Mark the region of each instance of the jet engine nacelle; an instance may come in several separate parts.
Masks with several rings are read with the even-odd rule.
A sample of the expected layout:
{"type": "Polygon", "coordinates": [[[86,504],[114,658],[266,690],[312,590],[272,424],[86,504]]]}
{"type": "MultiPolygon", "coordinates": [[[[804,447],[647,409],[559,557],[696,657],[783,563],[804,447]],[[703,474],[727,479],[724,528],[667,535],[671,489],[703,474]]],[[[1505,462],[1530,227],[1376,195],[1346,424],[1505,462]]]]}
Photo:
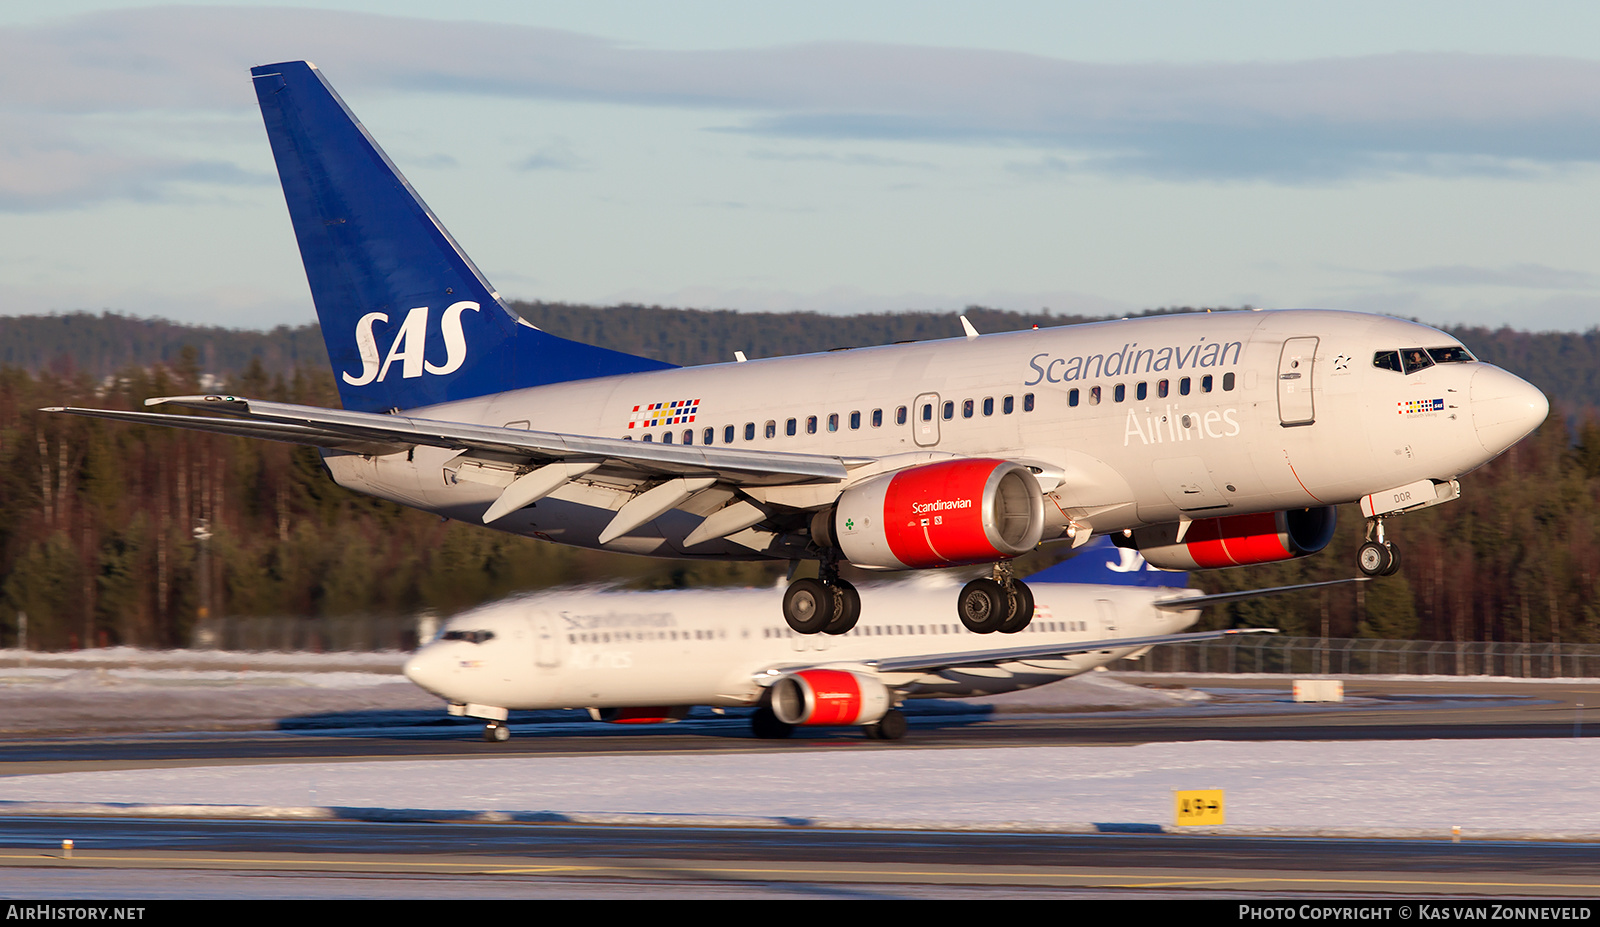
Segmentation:
{"type": "Polygon", "coordinates": [[[681,720],[688,715],[689,706],[668,706],[664,707],[645,707],[603,708],[590,710],[591,717],[599,721],[621,724],[646,724],[671,722],[681,720]]]}
{"type": "Polygon", "coordinates": [[[1151,566],[1171,570],[1207,569],[1276,562],[1313,554],[1325,548],[1332,538],[1336,523],[1336,508],[1323,507],[1276,512],[1236,515],[1192,521],[1181,542],[1177,540],[1178,525],[1172,524],[1135,529],[1130,543],[1119,537],[1113,537],[1121,546],[1134,546],[1151,566]]]}
{"type": "Polygon", "coordinates": [[[1021,464],[995,459],[956,459],[909,468],[871,478],[847,488],[831,511],[818,520],[822,542],[837,545],[851,564],[870,569],[913,569],[1001,561],[1026,553],[1038,544],[1044,529],[1043,495],[1031,471],[1021,464]]]}
{"type": "Polygon", "coordinates": [[[789,674],[772,685],[771,708],[780,721],[794,725],[866,725],[882,719],[892,706],[892,698],[887,688],[875,677],[859,673],[838,670],[814,669],[789,674]]]}

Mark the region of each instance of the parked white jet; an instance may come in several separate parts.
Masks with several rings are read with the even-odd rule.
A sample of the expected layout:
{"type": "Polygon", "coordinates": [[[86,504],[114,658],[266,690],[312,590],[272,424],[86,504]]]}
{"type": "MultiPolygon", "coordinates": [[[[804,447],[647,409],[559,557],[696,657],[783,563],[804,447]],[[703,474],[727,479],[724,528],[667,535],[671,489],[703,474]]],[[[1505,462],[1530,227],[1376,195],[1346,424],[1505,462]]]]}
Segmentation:
{"type": "Polygon", "coordinates": [[[1021,332],[879,347],[685,369],[570,341],[537,330],[511,312],[317,70],[303,61],[256,67],[252,74],[344,406],[343,411],[216,395],[148,400],[217,414],[212,417],[82,409],[53,410],[314,445],[339,484],[419,509],[561,543],[666,557],[819,561],[819,577],[793,581],[782,602],[785,620],[797,632],[847,634],[860,616],[860,595],[837,575],[839,562],[885,571],[993,563],[993,577],[972,581],[957,597],[958,618],[972,631],[1019,630],[1034,615],[1029,587],[1011,577],[1010,560],[1044,542],[1110,534],[1160,567],[1193,568],[1259,563],[1316,553],[1332,538],[1336,505],[1361,500],[1368,526],[1359,566],[1370,575],[1395,571],[1399,553],[1384,535],[1384,518],[1458,497],[1458,477],[1497,456],[1537,426],[1549,411],[1545,397],[1523,380],[1478,360],[1454,338],[1421,324],[1372,315],[1306,310],[1172,315],[1021,332]]]}
{"type": "Polygon", "coordinates": [[[1206,596],[1185,587],[1186,573],[1151,571],[1138,554],[1099,540],[1069,561],[1031,578],[1038,612],[1029,626],[998,648],[948,616],[949,589],[926,583],[872,585],[861,591],[866,616],[844,635],[799,635],[776,619],[777,590],[549,593],[516,598],[460,614],[405,664],[405,673],[417,685],[447,700],[451,714],[487,719],[485,740],[506,741],[508,710],[587,707],[598,721],[642,723],[682,719],[693,706],[756,707],[751,726],[757,737],[787,737],[797,725],[860,725],[871,738],[898,739],[907,725],[897,706],[907,699],[983,696],[1034,687],[1081,673],[1163,643],[1212,639],[1246,630],[1183,633],[1205,605],[1332,583],[1206,596]]]}

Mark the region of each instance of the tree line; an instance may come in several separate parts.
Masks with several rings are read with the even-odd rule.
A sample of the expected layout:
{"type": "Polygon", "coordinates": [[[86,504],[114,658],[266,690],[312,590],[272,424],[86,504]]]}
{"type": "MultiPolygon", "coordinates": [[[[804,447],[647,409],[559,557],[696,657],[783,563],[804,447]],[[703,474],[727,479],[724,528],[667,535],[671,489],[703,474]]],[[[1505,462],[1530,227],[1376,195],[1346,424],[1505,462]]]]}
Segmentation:
{"type": "MultiPolygon", "coordinates": [[[[778,582],[785,564],[673,562],[574,549],[449,521],[346,491],[329,480],[314,449],[37,412],[53,404],[142,409],[144,398],[216,389],[282,401],[338,406],[334,382],[315,326],[247,333],[86,314],[0,320],[0,345],[14,324],[34,333],[34,353],[26,364],[11,354],[0,368],[0,646],[16,645],[25,613],[29,646],[37,650],[113,644],[163,647],[187,645],[201,616],[407,614],[429,608],[445,614],[517,591],[567,583],[618,582],[641,588],[778,582]],[[144,334],[114,346],[130,330],[144,334]]],[[[1352,587],[1239,603],[1207,613],[1206,626],[1276,626],[1291,634],[1456,640],[1600,642],[1600,426],[1593,417],[1596,335],[1502,331],[1461,333],[1472,350],[1570,401],[1519,446],[1463,481],[1464,499],[1390,521],[1405,562],[1399,575],[1352,587]]],[[[529,319],[556,334],[684,364],[728,360],[735,349],[756,356],[959,334],[954,314],[867,315],[820,321],[815,315],[722,313],[625,306],[604,310],[548,304],[517,304],[529,319]]],[[[1361,513],[1348,506],[1328,552],[1288,563],[1194,574],[1197,586],[1216,591],[1349,577],[1361,535],[1361,513]]],[[[982,332],[1061,324],[1079,319],[970,309],[967,314],[982,332]]],[[[1052,545],[1022,558],[1021,571],[1041,568],[1068,554],[1052,545]]]]}

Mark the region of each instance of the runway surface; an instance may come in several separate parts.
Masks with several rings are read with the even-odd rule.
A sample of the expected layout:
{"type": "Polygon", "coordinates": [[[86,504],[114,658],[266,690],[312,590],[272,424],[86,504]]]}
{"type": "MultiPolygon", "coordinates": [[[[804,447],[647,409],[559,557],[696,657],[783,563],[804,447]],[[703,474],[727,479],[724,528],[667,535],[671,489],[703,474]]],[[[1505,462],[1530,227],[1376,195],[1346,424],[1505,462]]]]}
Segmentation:
{"type": "MultiPolygon", "coordinates": [[[[69,897],[155,897],[127,887],[156,885],[119,876],[157,868],[179,897],[842,897],[1238,896],[1361,895],[1583,897],[1600,896],[1600,846],[1587,843],[1400,841],[1254,838],[1138,833],[1140,825],[1106,824],[1098,835],[693,827],[588,827],[576,825],[57,818],[0,816],[0,889],[18,884],[69,897]],[[70,834],[79,846],[71,861],[59,859],[61,839],[70,834]]],[[[741,718],[705,716],[672,726],[619,728],[556,713],[515,717],[509,744],[484,744],[472,725],[445,723],[436,712],[407,708],[312,712],[282,719],[275,730],[11,738],[0,744],[0,776],[99,770],[275,763],[545,756],[891,751],[1047,746],[1106,747],[1196,741],[1317,741],[1591,737],[1600,726],[1600,683],[1526,683],[1485,680],[1347,679],[1344,705],[1295,705],[1288,697],[1289,679],[1128,677],[1133,682],[1204,689],[1212,699],[1171,708],[1088,712],[1066,710],[1046,699],[914,705],[908,740],[884,745],[850,730],[826,730],[779,742],[754,740],[741,718]]]]}
{"type": "Polygon", "coordinates": [[[662,725],[611,725],[589,721],[581,712],[513,712],[511,741],[490,745],[477,738],[482,723],[449,718],[439,709],[384,708],[315,712],[281,718],[269,729],[42,736],[13,735],[0,742],[0,775],[211,763],[323,761],[346,756],[359,759],[707,751],[780,751],[818,747],[872,749],[948,747],[1085,746],[1197,741],[1372,740],[1542,738],[1600,735],[1600,683],[1420,679],[1348,680],[1344,704],[1294,704],[1288,678],[1122,676],[1134,684],[1193,687],[1213,696],[1209,701],[1172,708],[1085,711],[1052,703],[1050,687],[989,700],[908,702],[910,732],[904,741],[886,744],[868,740],[853,728],[802,729],[786,741],[752,739],[743,712],[719,716],[700,709],[686,721],[662,725]]]}

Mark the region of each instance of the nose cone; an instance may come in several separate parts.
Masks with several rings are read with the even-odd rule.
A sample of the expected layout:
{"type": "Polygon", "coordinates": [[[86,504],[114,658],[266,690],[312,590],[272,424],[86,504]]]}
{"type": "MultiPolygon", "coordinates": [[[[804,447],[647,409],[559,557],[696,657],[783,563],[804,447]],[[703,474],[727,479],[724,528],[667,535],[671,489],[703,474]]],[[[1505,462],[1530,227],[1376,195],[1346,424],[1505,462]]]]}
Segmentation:
{"type": "Polygon", "coordinates": [[[426,646],[411,656],[404,665],[403,670],[406,677],[416,685],[436,695],[445,696],[441,689],[445,679],[447,662],[436,647],[426,646]]]}
{"type": "Polygon", "coordinates": [[[1545,420],[1549,411],[1548,400],[1540,391],[1525,381],[1499,368],[1485,365],[1475,372],[1470,387],[1470,398],[1473,423],[1481,443],[1492,456],[1500,454],[1536,428],[1545,420]]]}

